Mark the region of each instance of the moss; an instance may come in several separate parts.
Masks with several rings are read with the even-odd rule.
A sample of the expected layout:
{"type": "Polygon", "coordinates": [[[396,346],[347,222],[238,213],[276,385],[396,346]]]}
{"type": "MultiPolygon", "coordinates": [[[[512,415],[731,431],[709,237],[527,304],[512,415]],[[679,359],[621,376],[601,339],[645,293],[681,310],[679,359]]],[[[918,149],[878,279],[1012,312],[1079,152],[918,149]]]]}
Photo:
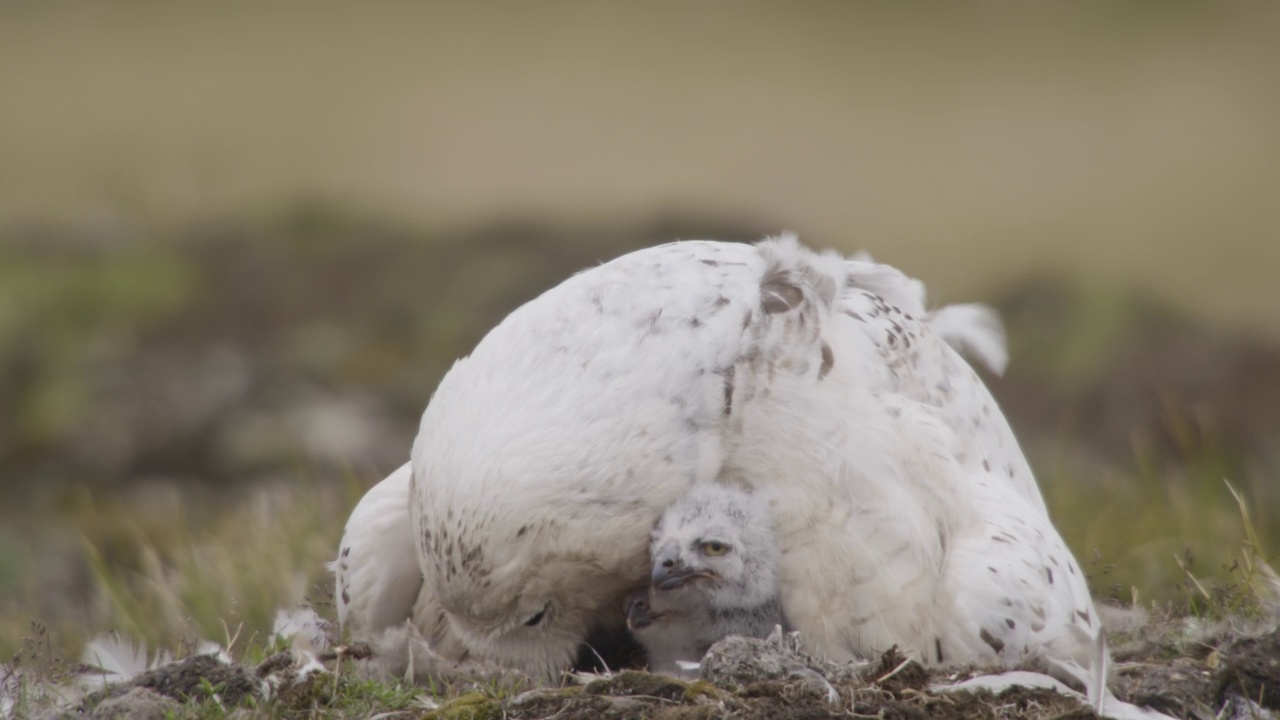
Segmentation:
{"type": "Polygon", "coordinates": [[[303,712],[318,707],[329,706],[342,701],[339,689],[335,686],[332,677],[321,674],[313,674],[304,681],[289,686],[277,699],[277,703],[291,711],[303,712]]]}
{"type": "Polygon", "coordinates": [[[683,697],[684,702],[714,701],[722,699],[726,694],[724,690],[705,680],[701,679],[697,679],[687,684],[683,697]]]}
{"type": "Polygon", "coordinates": [[[503,717],[504,713],[501,702],[480,692],[473,692],[465,694],[447,702],[440,707],[426,714],[424,718],[428,720],[498,720],[503,717]]]}
{"type": "Polygon", "coordinates": [[[670,677],[636,671],[624,671],[616,675],[589,683],[585,690],[586,694],[620,696],[642,696],[659,698],[670,701],[681,701],[685,696],[688,688],[688,684],[670,677]]]}
{"type": "Polygon", "coordinates": [[[706,704],[694,706],[675,706],[663,708],[654,716],[655,720],[708,720],[724,717],[724,710],[714,705],[706,704]]]}

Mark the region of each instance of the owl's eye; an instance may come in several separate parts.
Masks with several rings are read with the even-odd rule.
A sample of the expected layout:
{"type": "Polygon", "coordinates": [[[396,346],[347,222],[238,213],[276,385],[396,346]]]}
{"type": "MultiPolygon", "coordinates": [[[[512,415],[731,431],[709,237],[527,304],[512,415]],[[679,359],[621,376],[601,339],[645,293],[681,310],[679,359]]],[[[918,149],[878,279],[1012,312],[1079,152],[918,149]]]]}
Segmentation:
{"type": "Polygon", "coordinates": [[[731,546],[720,541],[712,540],[700,542],[699,548],[702,553],[708,556],[722,556],[729,552],[731,546]]]}
{"type": "Polygon", "coordinates": [[[524,623],[525,626],[530,627],[534,627],[540,624],[545,617],[550,607],[550,602],[539,611],[527,619],[524,623]]]}

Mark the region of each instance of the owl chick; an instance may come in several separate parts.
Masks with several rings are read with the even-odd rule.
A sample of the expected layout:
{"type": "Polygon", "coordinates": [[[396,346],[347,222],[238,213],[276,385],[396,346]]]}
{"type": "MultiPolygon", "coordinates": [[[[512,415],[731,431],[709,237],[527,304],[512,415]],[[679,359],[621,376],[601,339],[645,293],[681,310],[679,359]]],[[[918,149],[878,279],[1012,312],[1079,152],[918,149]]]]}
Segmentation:
{"type": "Polygon", "coordinates": [[[677,661],[699,661],[713,643],[730,635],[765,637],[776,625],[785,624],[780,607],[777,572],[778,552],[767,502],[762,497],[718,484],[699,485],[673,503],[662,515],[651,536],[651,585],[628,598],[627,625],[647,651],[652,672],[678,673],[677,661]]]}

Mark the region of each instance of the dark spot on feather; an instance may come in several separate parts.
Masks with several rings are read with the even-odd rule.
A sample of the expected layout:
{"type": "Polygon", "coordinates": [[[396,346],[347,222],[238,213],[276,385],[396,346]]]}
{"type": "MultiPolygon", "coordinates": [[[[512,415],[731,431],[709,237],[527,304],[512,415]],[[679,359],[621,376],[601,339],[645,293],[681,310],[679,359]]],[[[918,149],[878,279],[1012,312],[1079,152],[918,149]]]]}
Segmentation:
{"type": "Polygon", "coordinates": [[[997,654],[1001,653],[1005,646],[1003,641],[993,635],[984,628],[980,630],[980,638],[994,650],[997,654]]]}
{"type": "Polygon", "coordinates": [[[852,310],[846,310],[848,309],[840,311],[844,314],[860,322],[865,322],[865,319],[858,313],[852,310]]]}
{"type": "Polygon", "coordinates": [[[709,259],[702,259],[700,262],[705,265],[712,267],[716,267],[720,264],[718,261],[709,259]]]}
{"type": "Polygon", "coordinates": [[[1046,566],[1044,569],[1046,572],[1048,582],[1051,586],[1054,582],[1053,572],[1052,569],[1046,566]]]}
{"type": "Polygon", "coordinates": [[[750,326],[753,319],[753,311],[748,310],[744,316],[742,322],[742,329],[745,330],[750,326]]]}
{"type": "Polygon", "coordinates": [[[722,414],[725,416],[730,416],[732,409],[732,400],[734,391],[736,370],[736,366],[729,366],[724,373],[725,378],[724,387],[724,400],[722,414]]]}
{"type": "Polygon", "coordinates": [[[481,549],[477,546],[473,546],[462,555],[462,564],[467,565],[473,563],[481,556],[481,549]]]}
{"type": "Polygon", "coordinates": [[[341,549],[340,557],[345,558],[349,556],[350,552],[350,547],[348,546],[341,549]]]}
{"type": "Polygon", "coordinates": [[[834,362],[834,355],[830,346],[825,341],[821,345],[821,351],[822,361],[818,373],[818,379],[821,380],[828,374],[832,367],[834,362]]]}
{"type": "Polygon", "coordinates": [[[983,466],[984,470],[989,472],[991,468],[988,460],[984,458],[983,462],[983,466]]]}
{"type": "Polygon", "coordinates": [[[702,322],[698,317],[694,317],[689,320],[689,325],[693,328],[697,328],[702,326],[702,322]]]}
{"type": "Polygon", "coordinates": [[[1087,626],[1092,627],[1091,617],[1087,611],[1082,611],[1078,610],[1076,613],[1085,623],[1087,626]]]}
{"type": "Polygon", "coordinates": [[[998,536],[992,536],[991,539],[996,542],[1007,543],[1009,543],[1009,541],[1002,537],[998,536]]]}
{"type": "Polygon", "coordinates": [[[941,641],[939,637],[935,637],[935,643],[936,661],[943,664],[944,660],[942,649],[941,641]]]}
{"type": "Polygon", "coordinates": [[[761,305],[766,313],[773,314],[786,312],[798,306],[804,297],[799,288],[781,278],[772,278],[765,281],[761,286],[761,305]]]}
{"type": "Polygon", "coordinates": [[[1016,625],[1015,621],[1011,618],[1005,618],[1005,622],[1008,628],[1015,629],[1016,625]]]}
{"type": "Polygon", "coordinates": [[[350,604],[350,595],[349,597],[348,589],[344,586],[342,590],[341,597],[344,604],[350,604]]]}
{"type": "Polygon", "coordinates": [[[991,566],[988,567],[988,568],[990,572],[998,574],[998,573],[997,569],[991,566]]]}
{"type": "Polygon", "coordinates": [[[518,530],[516,534],[516,538],[522,537],[526,534],[530,527],[526,524],[521,526],[518,530]]]}

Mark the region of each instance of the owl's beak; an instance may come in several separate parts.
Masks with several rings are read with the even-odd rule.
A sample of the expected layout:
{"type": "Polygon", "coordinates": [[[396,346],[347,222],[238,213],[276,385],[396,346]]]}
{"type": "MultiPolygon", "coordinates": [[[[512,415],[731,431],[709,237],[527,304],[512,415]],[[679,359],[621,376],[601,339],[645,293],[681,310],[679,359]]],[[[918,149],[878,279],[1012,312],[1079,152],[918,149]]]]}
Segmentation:
{"type": "Polygon", "coordinates": [[[641,591],[632,596],[627,609],[627,624],[630,631],[643,630],[651,625],[659,618],[660,614],[654,612],[648,601],[647,591],[641,591]]]}
{"type": "Polygon", "coordinates": [[[654,556],[651,576],[652,587],[658,590],[667,591],[682,587],[690,581],[697,578],[716,579],[716,575],[708,570],[691,568],[681,559],[678,545],[674,541],[670,541],[660,549],[654,556]]]}

